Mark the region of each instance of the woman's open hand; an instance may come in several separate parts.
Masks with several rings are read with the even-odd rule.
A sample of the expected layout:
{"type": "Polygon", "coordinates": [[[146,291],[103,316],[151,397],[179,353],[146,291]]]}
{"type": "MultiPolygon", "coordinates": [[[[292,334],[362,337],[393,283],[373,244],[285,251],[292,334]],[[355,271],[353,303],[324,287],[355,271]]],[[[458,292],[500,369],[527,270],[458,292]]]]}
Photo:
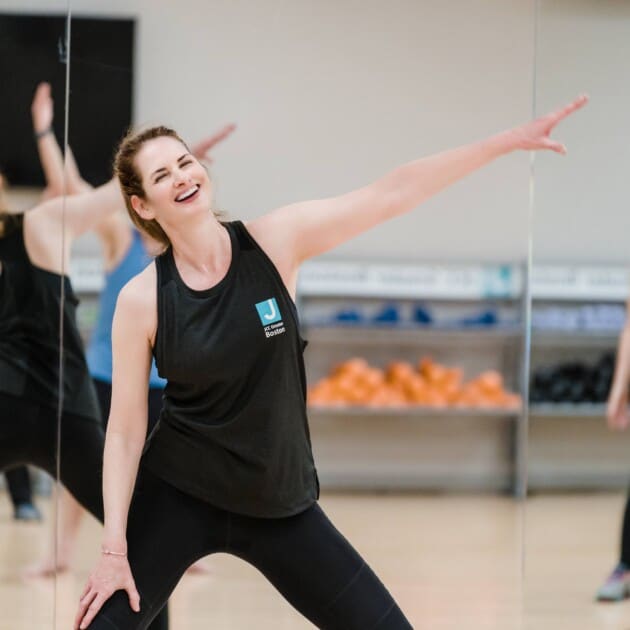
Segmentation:
{"type": "Polygon", "coordinates": [[[104,554],[95,569],[90,576],[80,600],[79,610],[75,619],[74,630],[87,628],[102,606],[111,596],[115,591],[124,590],[128,593],[130,607],[136,612],[140,612],[140,597],[135,584],[128,561],[127,556],[117,556],[104,554]]]}
{"type": "Polygon", "coordinates": [[[563,120],[584,106],[588,101],[587,95],[581,95],[568,105],[560,109],[538,118],[526,124],[511,130],[517,149],[530,150],[550,150],[562,154],[566,154],[566,148],[562,143],[552,140],[550,137],[552,130],[563,120]]]}

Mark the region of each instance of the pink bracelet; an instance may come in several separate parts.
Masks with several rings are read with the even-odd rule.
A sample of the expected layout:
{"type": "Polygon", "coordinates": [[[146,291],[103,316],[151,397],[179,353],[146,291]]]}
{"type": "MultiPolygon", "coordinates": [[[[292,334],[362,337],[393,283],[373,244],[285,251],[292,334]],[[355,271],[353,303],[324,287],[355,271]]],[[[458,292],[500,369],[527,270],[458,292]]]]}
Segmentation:
{"type": "Polygon", "coordinates": [[[126,557],[128,553],[124,552],[117,552],[104,548],[101,549],[103,555],[109,555],[122,557],[126,557]]]}

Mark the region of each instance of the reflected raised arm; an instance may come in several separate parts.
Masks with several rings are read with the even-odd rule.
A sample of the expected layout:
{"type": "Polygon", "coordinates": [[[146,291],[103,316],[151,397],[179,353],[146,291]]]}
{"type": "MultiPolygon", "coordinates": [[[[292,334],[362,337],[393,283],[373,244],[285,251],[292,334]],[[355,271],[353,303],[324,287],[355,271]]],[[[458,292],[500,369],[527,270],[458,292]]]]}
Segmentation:
{"type": "Polygon", "coordinates": [[[64,194],[63,155],[55,137],[53,127],[54,107],[50,84],[45,81],[37,85],[31,106],[31,111],[34,135],[36,140],[41,165],[45,175],[46,187],[43,195],[45,199],[50,199],[64,194]]]}
{"type": "Polygon", "coordinates": [[[226,125],[214,134],[205,138],[193,145],[190,150],[192,154],[200,161],[209,164],[213,161],[209,153],[220,143],[232,134],[236,128],[235,123],[226,125]]]}
{"type": "Polygon", "coordinates": [[[89,191],[91,187],[81,176],[72,152],[68,146],[65,158],[54,134],[53,125],[54,106],[49,83],[43,82],[37,86],[31,106],[34,133],[37,144],[40,161],[46,180],[46,187],[43,194],[44,201],[64,194],[71,195],[89,191]]]}

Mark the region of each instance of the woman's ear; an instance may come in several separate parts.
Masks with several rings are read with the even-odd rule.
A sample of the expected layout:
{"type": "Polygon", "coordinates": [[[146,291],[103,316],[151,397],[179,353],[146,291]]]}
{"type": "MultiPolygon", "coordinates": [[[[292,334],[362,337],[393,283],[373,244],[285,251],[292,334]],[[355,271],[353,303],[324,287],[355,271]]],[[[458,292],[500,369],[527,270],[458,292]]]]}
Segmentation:
{"type": "Polygon", "coordinates": [[[155,219],[154,213],[149,209],[147,205],[142,198],[136,195],[132,195],[130,199],[131,205],[133,209],[142,219],[149,220],[155,219]]]}

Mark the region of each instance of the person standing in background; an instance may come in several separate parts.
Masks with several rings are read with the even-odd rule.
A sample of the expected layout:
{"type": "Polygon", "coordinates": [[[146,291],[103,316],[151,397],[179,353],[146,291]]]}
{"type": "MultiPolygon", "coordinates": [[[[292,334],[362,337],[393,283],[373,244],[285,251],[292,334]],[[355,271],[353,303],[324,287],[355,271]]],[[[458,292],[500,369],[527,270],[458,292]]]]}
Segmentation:
{"type": "MultiPolygon", "coordinates": [[[[630,417],[628,411],[630,379],[630,299],[626,307],[626,322],[618,341],[616,362],[613,380],[608,399],[606,411],[607,426],[614,431],[622,431],[627,429],[630,423],[630,417]]],[[[596,600],[601,601],[621,601],[630,596],[630,492],[626,500],[622,523],[621,536],[618,562],[596,593],[596,600]]]]}

